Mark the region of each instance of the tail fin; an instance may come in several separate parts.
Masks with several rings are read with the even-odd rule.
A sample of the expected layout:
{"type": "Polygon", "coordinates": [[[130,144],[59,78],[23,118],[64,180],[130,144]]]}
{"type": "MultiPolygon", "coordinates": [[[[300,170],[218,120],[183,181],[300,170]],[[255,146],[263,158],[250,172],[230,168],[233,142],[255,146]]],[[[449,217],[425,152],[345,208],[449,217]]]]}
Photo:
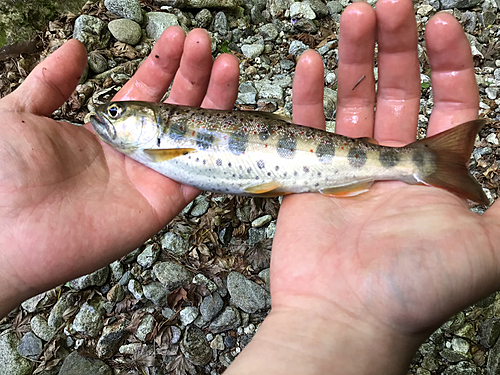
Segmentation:
{"type": "Polygon", "coordinates": [[[481,204],[488,205],[489,201],[481,186],[469,172],[467,167],[474,144],[475,138],[478,133],[485,123],[485,120],[476,120],[464,123],[448,130],[425,139],[410,144],[409,147],[420,148],[429,148],[437,154],[436,171],[422,179],[423,183],[446,189],[464,198],[472,200],[481,204]]]}

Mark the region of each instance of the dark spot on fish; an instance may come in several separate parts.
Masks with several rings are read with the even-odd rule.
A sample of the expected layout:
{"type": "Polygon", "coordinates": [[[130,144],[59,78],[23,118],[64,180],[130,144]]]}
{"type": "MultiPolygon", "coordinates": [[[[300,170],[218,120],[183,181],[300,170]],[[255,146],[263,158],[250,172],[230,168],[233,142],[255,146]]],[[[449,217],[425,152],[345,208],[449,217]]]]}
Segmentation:
{"type": "Polygon", "coordinates": [[[191,156],[189,154],[188,159],[191,159],[191,156]]]}
{"type": "Polygon", "coordinates": [[[321,171],[320,173],[319,171],[317,174],[318,177],[321,177],[322,175],[321,171]]]}
{"type": "Polygon", "coordinates": [[[232,174],[232,177],[235,178],[237,176],[234,174],[232,174]]]}
{"type": "Polygon", "coordinates": [[[161,142],[161,138],[159,138],[161,137],[157,138],[157,146],[160,147],[161,142]]]}
{"type": "Polygon", "coordinates": [[[319,183],[317,183],[313,186],[318,187],[319,185],[319,183]]]}
{"type": "Polygon", "coordinates": [[[259,169],[261,169],[265,168],[265,164],[263,160],[259,160],[258,162],[257,160],[257,165],[259,169]]]}
{"type": "Polygon", "coordinates": [[[230,161],[228,164],[228,167],[231,167],[232,165],[230,161]]]}
{"type": "Polygon", "coordinates": [[[214,138],[212,134],[208,132],[200,131],[197,135],[196,145],[202,150],[206,150],[210,148],[213,142],[214,138]]]}
{"type": "Polygon", "coordinates": [[[296,170],[294,173],[294,176],[297,176],[298,174],[298,172],[296,170]]]}
{"type": "Polygon", "coordinates": [[[348,156],[348,160],[351,166],[356,168],[360,168],[361,167],[366,163],[367,157],[365,151],[362,150],[357,148],[353,148],[349,151],[348,156]]]}
{"type": "Polygon", "coordinates": [[[195,161],[198,162],[199,162],[199,158],[196,158],[195,161]]]}
{"type": "Polygon", "coordinates": [[[182,121],[178,121],[170,124],[169,131],[169,137],[174,140],[177,141],[184,137],[186,133],[187,129],[186,123],[182,121]]]}
{"type": "Polygon", "coordinates": [[[216,165],[218,166],[222,166],[222,160],[221,159],[217,159],[216,161],[216,165]]]}
{"type": "Polygon", "coordinates": [[[206,164],[206,160],[204,158],[203,163],[204,166],[206,164]]]}
{"type": "Polygon", "coordinates": [[[413,162],[417,167],[421,168],[424,164],[424,154],[420,151],[416,151],[412,158],[413,162]]]}
{"type": "Polygon", "coordinates": [[[240,180],[244,178],[242,177],[244,176],[240,175],[238,177],[240,180]]]}
{"type": "Polygon", "coordinates": [[[394,150],[392,149],[388,149],[390,150],[384,150],[380,153],[379,160],[382,165],[383,166],[388,168],[393,167],[399,162],[399,157],[398,153],[394,150]]]}
{"type": "Polygon", "coordinates": [[[240,130],[239,130],[232,133],[228,142],[228,146],[231,152],[236,155],[240,155],[240,154],[244,153],[248,145],[248,135],[240,130]]]}
{"type": "Polygon", "coordinates": [[[255,176],[257,177],[254,179],[259,180],[259,176],[255,176]]]}
{"type": "Polygon", "coordinates": [[[247,174],[248,172],[250,174],[252,171],[251,167],[250,169],[249,167],[247,170],[247,174]]]}
{"type": "Polygon", "coordinates": [[[287,135],[279,139],[279,140],[277,144],[277,151],[280,156],[287,159],[291,159],[294,157],[296,150],[296,140],[293,136],[289,135],[287,135]]]}
{"type": "Polygon", "coordinates": [[[268,172],[267,175],[270,176],[271,176],[271,172],[268,172]]]}
{"type": "Polygon", "coordinates": [[[316,154],[318,158],[318,160],[322,163],[331,163],[332,160],[335,154],[335,147],[330,141],[326,141],[325,143],[319,145],[316,150],[316,154]]]}
{"type": "MultiPolygon", "coordinates": [[[[263,141],[267,140],[270,136],[270,132],[267,126],[263,126],[261,130],[259,132],[259,138],[262,142],[263,141]]],[[[257,125],[257,127],[260,127],[260,125],[257,125]]]]}
{"type": "Polygon", "coordinates": [[[304,165],[303,170],[306,174],[307,173],[309,172],[309,168],[305,166],[304,165]]]}
{"type": "Polygon", "coordinates": [[[279,170],[279,166],[276,166],[275,169],[277,172],[279,170]]]}

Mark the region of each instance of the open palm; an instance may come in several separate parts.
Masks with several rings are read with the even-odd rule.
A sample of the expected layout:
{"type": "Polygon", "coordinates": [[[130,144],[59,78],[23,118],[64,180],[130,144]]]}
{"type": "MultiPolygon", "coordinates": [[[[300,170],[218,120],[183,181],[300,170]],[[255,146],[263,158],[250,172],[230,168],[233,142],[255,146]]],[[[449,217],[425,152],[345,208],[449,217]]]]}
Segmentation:
{"type": "MultiPolygon", "coordinates": [[[[376,331],[417,337],[414,345],[451,314],[483,297],[498,288],[499,220],[499,207],[494,205],[482,216],[472,213],[465,202],[445,190],[394,182],[376,183],[368,193],[352,198],[330,198],[314,194],[287,196],[280,210],[271,263],[271,280],[273,311],[303,312],[305,321],[317,317],[351,326],[372,327],[376,331]]],[[[352,4],[342,15],[339,48],[339,83],[337,121],[337,132],[354,137],[373,136],[383,145],[402,145],[412,142],[415,138],[420,95],[420,81],[417,54],[417,34],[411,1],[378,1],[375,12],[367,3],[352,4]],[[375,38],[378,43],[379,76],[376,114],[373,110],[375,95],[372,67],[375,38]],[[362,75],[367,76],[356,88],[352,89],[362,75]]],[[[463,122],[476,118],[478,109],[478,95],[469,45],[460,26],[453,16],[442,12],[429,21],[426,32],[427,50],[431,65],[434,100],[434,108],[427,131],[431,135],[463,122]]],[[[316,82],[302,83],[303,92],[310,100],[310,113],[294,113],[296,122],[310,125],[311,118],[319,128],[324,122],[319,106],[322,94],[315,88],[322,80],[322,73],[316,73],[316,82]]],[[[313,54],[308,53],[309,72],[322,70],[321,61],[313,54]]]]}

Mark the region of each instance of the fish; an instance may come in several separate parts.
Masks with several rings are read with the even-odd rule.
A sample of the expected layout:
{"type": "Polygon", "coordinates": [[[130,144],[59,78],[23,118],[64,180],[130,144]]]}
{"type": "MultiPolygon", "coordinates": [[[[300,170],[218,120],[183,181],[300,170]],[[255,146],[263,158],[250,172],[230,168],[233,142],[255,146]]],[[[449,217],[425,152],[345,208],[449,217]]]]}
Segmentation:
{"type": "Polygon", "coordinates": [[[375,181],[394,180],[443,188],[462,198],[486,205],[489,201],[481,186],[468,171],[468,164],[476,136],[486,121],[480,119],[467,122],[435,135],[400,147],[381,146],[372,138],[351,138],[322,130],[294,124],[282,117],[271,113],[233,110],[227,111],[158,103],[134,101],[116,101],[99,106],[90,118],[94,130],[103,141],[124,154],[177,182],[205,190],[236,195],[270,197],[298,193],[314,192],[333,197],[350,197],[366,192],[375,181]]]}

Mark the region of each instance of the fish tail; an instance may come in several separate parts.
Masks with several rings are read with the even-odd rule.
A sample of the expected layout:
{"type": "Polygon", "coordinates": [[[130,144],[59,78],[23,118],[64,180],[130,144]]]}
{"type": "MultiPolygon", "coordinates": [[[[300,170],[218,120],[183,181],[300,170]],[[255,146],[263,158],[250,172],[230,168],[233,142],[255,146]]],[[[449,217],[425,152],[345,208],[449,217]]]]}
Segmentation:
{"type": "Polygon", "coordinates": [[[425,139],[417,141],[409,145],[409,147],[420,148],[427,148],[433,150],[437,156],[435,162],[436,168],[433,173],[420,179],[421,183],[443,188],[453,192],[459,196],[472,200],[481,204],[488,205],[489,201],[481,186],[470,173],[468,169],[468,164],[475,140],[477,134],[485,124],[485,121],[480,119],[461,124],[448,130],[425,139]]]}

